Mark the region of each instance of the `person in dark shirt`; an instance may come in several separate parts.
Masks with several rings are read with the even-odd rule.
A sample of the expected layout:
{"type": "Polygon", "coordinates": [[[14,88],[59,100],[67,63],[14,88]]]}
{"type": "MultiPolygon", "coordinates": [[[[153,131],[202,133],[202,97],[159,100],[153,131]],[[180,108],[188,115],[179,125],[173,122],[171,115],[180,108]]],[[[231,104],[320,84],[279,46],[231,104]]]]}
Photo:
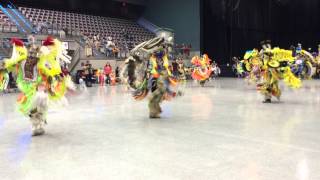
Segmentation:
{"type": "Polygon", "coordinates": [[[120,70],[118,66],[117,66],[115,70],[115,74],[116,78],[117,78],[121,77],[119,75],[120,70]]]}
{"type": "Polygon", "coordinates": [[[174,60],[172,63],[172,72],[175,77],[179,76],[178,75],[178,64],[177,60],[174,60]]]}

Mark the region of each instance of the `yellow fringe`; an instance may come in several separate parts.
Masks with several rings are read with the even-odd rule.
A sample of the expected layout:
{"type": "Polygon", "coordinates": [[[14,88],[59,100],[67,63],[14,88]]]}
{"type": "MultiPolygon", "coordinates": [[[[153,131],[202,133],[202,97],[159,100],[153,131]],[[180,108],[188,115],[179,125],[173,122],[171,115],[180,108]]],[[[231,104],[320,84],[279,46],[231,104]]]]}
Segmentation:
{"type": "Polygon", "coordinates": [[[288,67],[283,75],[283,79],[286,84],[290,87],[296,89],[296,88],[300,88],[302,85],[302,84],[301,80],[294,75],[291,71],[289,67],[288,67]]]}

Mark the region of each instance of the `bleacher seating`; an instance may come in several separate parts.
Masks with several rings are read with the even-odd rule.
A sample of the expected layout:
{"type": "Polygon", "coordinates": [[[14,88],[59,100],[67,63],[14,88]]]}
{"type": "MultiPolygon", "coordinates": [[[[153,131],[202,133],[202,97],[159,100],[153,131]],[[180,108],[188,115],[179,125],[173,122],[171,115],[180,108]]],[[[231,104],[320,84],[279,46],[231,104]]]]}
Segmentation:
{"type": "Polygon", "coordinates": [[[17,26],[13,23],[5,13],[0,10],[0,32],[18,32],[17,26]]]}
{"type": "MultiPolygon", "coordinates": [[[[91,38],[95,35],[99,34],[101,38],[105,39],[110,36],[113,40],[119,44],[127,43],[128,44],[137,44],[147,40],[155,36],[154,34],[140,26],[136,22],[129,20],[121,19],[106,17],[96,16],[81,14],[65,12],[50,10],[31,8],[23,7],[19,7],[19,9],[22,13],[24,15],[36,26],[40,23],[41,24],[46,23],[50,26],[54,26],[59,27],[56,29],[67,29],[69,34],[74,34],[73,32],[79,31],[81,35],[84,35],[91,38]],[[121,30],[126,29],[128,33],[130,38],[124,38],[121,30]]],[[[56,28],[52,28],[53,30],[56,28]]]]}

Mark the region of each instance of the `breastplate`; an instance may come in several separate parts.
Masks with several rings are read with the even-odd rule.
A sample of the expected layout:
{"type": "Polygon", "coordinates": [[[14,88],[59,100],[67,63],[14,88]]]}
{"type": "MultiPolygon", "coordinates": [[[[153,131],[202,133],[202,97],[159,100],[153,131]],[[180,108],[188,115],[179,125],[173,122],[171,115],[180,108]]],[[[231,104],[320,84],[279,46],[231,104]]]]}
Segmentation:
{"type": "Polygon", "coordinates": [[[25,62],[24,60],[22,64],[23,76],[24,80],[31,81],[36,81],[37,77],[37,66],[38,58],[36,57],[29,56],[25,62]]]}

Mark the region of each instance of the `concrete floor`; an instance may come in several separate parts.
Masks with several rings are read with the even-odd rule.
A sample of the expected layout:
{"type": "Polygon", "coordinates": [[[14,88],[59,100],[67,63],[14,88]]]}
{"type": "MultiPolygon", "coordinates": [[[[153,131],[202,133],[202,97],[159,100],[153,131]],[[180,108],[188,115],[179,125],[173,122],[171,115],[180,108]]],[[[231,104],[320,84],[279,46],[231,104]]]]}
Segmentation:
{"type": "Polygon", "coordinates": [[[320,179],[320,81],[306,81],[303,88],[295,91],[288,89],[284,90],[281,102],[272,104],[261,104],[262,99],[253,86],[248,86],[243,80],[231,79],[220,79],[202,88],[190,81],[183,89],[186,95],[163,105],[163,118],[156,120],[148,119],[147,101],[135,102],[124,87],[97,87],[91,88],[86,92],[69,95],[70,105],[66,107],[55,107],[49,112],[47,134],[41,137],[31,138],[31,134],[28,120],[15,111],[15,94],[0,96],[0,180],[7,180],[112,180],[116,179],[143,180],[169,180],[173,179],[190,180],[311,180],[320,179]]]}

